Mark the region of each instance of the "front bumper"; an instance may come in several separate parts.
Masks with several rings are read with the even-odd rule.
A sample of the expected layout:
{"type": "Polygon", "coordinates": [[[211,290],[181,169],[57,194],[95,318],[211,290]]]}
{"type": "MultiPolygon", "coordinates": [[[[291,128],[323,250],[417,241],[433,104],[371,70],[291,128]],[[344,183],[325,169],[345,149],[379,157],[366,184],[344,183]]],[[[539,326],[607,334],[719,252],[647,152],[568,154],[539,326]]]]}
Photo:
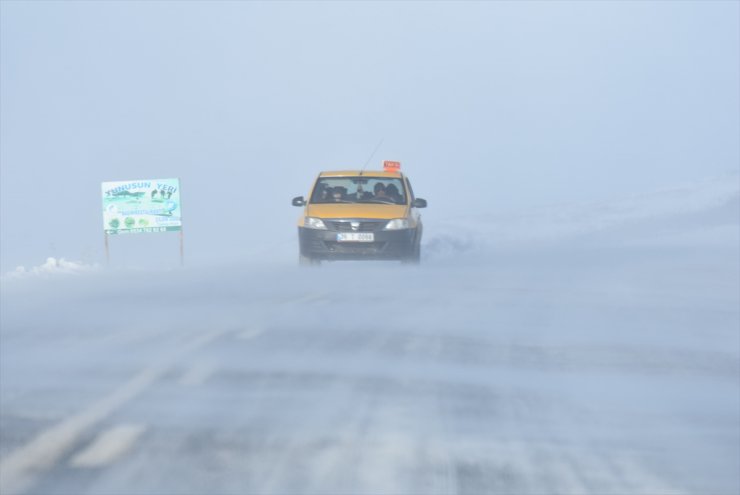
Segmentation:
{"type": "Polygon", "coordinates": [[[299,242],[301,255],[318,260],[365,260],[369,259],[386,260],[400,260],[405,259],[413,255],[415,246],[417,242],[417,229],[383,230],[373,232],[374,236],[374,242],[337,242],[337,236],[339,232],[331,230],[311,229],[303,227],[298,227],[299,242]]]}

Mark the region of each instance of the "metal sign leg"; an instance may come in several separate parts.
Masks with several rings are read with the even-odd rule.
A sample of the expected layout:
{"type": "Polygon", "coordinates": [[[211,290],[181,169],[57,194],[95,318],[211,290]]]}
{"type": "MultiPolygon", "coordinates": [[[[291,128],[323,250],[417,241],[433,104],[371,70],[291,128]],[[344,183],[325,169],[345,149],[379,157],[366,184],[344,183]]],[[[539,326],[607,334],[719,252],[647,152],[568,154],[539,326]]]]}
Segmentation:
{"type": "Polygon", "coordinates": [[[106,233],[104,234],[105,244],[106,266],[110,266],[109,247],[108,234],[106,233]]]}

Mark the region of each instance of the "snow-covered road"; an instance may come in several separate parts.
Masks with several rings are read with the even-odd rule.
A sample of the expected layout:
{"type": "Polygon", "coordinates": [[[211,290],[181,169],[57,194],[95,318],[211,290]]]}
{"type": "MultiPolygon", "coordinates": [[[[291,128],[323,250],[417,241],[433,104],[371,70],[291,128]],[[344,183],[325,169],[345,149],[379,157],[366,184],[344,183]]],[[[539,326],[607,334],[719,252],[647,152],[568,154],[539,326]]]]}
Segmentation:
{"type": "Polygon", "coordinates": [[[737,260],[735,250],[550,250],[488,252],[488,259],[432,260],[422,267],[400,267],[394,264],[332,264],[309,270],[279,265],[220,270],[94,272],[77,278],[30,279],[4,284],[2,321],[1,493],[67,494],[278,493],[454,493],[732,494],[738,491],[739,440],[737,260]]]}
{"type": "Polygon", "coordinates": [[[579,212],[572,209],[498,218],[454,230],[464,221],[428,221],[424,263],[419,268],[389,263],[332,263],[300,270],[294,263],[294,238],[263,253],[264,262],[167,270],[98,269],[52,260],[40,268],[19,270],[3,277],[0,325],[0,494],[348,494],[467,494],[728,495],[740,492],[740,265],[738,182],[721,181],[579,212]]]}

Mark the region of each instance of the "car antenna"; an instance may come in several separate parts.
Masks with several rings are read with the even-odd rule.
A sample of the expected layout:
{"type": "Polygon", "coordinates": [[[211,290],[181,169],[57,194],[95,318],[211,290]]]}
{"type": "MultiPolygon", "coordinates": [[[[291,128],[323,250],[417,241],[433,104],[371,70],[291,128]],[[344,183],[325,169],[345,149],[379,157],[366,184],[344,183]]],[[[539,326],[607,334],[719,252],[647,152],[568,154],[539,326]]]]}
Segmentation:
{"type": "Polygon", "coordinates": [[[385,138],[381,138],[381,139],[363,166],[361,170],[359,175],[361,176],[367,166],[379,148],[382,144],[385,138]]]}

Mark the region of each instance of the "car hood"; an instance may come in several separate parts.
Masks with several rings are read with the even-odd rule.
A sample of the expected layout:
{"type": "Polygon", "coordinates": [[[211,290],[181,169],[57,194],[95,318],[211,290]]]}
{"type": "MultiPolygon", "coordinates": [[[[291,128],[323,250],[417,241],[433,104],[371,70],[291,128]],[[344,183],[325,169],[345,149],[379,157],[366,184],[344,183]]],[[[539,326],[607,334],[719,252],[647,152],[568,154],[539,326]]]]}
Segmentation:
{"type": "Polygon", "coordinates": [[[379,219],[387,219],[402,218],[406,216],[407,206],[403,205],[370,204],[366,203],[359,204],[355,203],[350,204],[342,203],[337,204],[317,204],[309,205],[306,211],[307,216],[323,218],[356,218],[379,219]]]}

